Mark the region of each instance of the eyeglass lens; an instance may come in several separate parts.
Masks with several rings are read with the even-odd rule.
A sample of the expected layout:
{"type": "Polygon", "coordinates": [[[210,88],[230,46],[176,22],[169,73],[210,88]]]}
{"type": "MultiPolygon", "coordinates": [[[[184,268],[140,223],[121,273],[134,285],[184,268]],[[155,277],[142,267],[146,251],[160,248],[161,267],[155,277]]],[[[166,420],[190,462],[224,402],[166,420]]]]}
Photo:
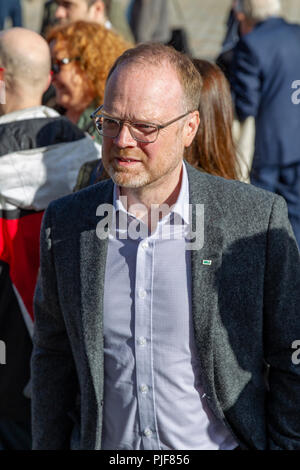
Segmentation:
{"type": "MultiPolygon", "coordinates": [[[[127,123],[131,134],[134,139],[138,141],[145,142],[152,142],[156,140],[158,131],[157,127],[149,124],[143,123],[127,123]]],[[[106,117],[100,116],[96,118],[96,126],[100,134],[104,136],[112,138],[116,138],[119,134],[122,125],[123,125],[122,121],[117,120],[108,118],[106,117]]]]}

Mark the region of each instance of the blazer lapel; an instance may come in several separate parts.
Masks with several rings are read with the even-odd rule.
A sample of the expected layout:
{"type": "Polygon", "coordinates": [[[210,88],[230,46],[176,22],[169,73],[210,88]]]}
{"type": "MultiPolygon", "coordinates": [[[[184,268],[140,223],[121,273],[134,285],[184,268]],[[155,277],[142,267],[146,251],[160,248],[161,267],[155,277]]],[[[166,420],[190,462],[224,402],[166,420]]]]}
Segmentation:
{"type": "Polygon", "coordinates": [[[222,418],[223,414],[215,392],[214,377],[214,344],[215,324],[218,317],[219,295],[219,286],[224,238],[222,223],[222,214],[205,177],[197,170],[193,169],[187,165],[189,179],[190,199],[193,209],[193,230],[203,241],[198,249],[192,249],[191,254],[192,286],[192,305],[193,321],[196,344],[198,349],[199,359],[202,375],[202,385],[210,406],[216,415],[222,418]],[[197,214],[197,205],[202,205],[203,217],[197,214]],[[202,235],[204,222],[204,238],[202,235]]]}
{"type": "Polygon", "coordinates": [[[98,376],[103,367],[103,304],[106,256],[107,252],[108,240],[100,240],[97,236],[95,228],[81,234],[80,245],[80,262],[81,268],[80,272],[81,292],[81,302],[83,329],[87,354],[90,364],[92,377],[98,376]]]}
{"type": "MultiPolygon", "coordinates": [[[[90,221],[86,230],[82,231],[80,235],[80,272],[81,308],[83,331],[83,335],[94,389],[91,397],[96,398],[96,410],[92,407],[87,407],[91,415],[88,421],[96,425],[95,417],[97,416],[102,404],[103,398],[104,364],[103,341],[103,303],[106,259],[108,244],[108,234],[103,236],[103,229],[99,231],[99,223],[105,219],[106,215],[96,216],[97,208],[102,204],[110,204],[112,208],[113,198],[113,185],[111,180],[98,184],[100,200],[91,205],[90,221]]],[[[99,442],[102,435],[97,435],[95,439],[99,442]]],[[[104,224],[100,224],[103,228],[104,224]]]]}

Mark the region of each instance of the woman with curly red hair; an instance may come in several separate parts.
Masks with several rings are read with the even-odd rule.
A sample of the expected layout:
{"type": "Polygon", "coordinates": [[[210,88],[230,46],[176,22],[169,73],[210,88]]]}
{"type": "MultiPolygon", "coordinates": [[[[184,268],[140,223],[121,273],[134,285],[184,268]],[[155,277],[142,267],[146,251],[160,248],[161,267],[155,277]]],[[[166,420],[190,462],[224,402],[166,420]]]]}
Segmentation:
{"type": "MultiPolygon", "coordinates": [[[[56,91],[56,103],[65,110],[65,115],[82,129],[88,130],[90,122],[90,113],[102,103],[106,79],[109,71],[116,58],[132,46],[116,33],[97,23],[80,21],[69,24],[55,27],[48,32],[47,39],[51,50],[52,62],[53,84],[56,91]]],[[[98,141],[97,133],[91,132],[98,141]]]]}

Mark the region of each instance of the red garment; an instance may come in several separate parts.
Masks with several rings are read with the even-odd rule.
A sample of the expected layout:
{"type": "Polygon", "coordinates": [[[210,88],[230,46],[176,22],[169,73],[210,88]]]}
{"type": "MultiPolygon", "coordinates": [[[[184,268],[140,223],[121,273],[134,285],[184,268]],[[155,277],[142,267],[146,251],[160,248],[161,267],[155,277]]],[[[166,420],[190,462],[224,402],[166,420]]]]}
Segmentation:
{"type": "Polygon", "coordinates": [[[39,267],[39,243],[40,229],[43,213],[43,211],[23,215],[18,210],[21,216],[11,219],[11,216],[5,218],[6,211],[2,211],[5,213],[0,218],[0,260],[8,264],[10,269],[10,278],[13,286],[21,298],[27,312],[33,321],[33,298],[39,267]]]}

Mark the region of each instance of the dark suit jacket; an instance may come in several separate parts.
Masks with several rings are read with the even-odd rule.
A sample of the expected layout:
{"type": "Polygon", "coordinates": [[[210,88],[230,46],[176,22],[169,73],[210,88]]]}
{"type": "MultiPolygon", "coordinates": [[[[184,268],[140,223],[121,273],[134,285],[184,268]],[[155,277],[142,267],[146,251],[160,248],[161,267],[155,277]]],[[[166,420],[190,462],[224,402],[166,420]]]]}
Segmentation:
{"type": "MultiPolygon", "coordinates": [[[[299,252],[287,216],[286,204],[282,198],[242,183],[230,181],[202,173],[187,165],[190,191],[190,204],[204,204],[204,246],[191,252],[192,266],[192,308],[196,342],[203,375],[204,386],[209,406],[230,428],[242,447],[256,449],[300,449],[300,366],[292,363],[292,343],[300,337],[299,307],[300,303],[300,267],[299,252]],[[210,266],[202,264],[207,259],[213,261],[210,266]],[[265,371],[269,369],[267,388],[265,371]]],[[[103,298],[105,267],[108,241],[98,238],[95,228],[101,218],[95,214],[99,204],[112,203],[113,185],[111,180],[107,180],[51,203],[44,218],[41,239],[41,277],[36,291],[34,349],[32,360],[32,384],[33,440],[35,449],[59,449],[64,448],[99,449],[101,445],[104,368],[103,351],[103,298]]]]}
{"type": "Polygon", "coordinates": [[[232,87],[237,115],[241,121],[250,116],[254,116],[256,120],[256,128],[255,149],[251,177],[251,182],[264,189],[272,191],[283,196],[287,201],[290,219],[299,243],[300,242],[300,104],[294,104],[292,98],[296,90],[292,86],[293,82],[300,79],[300,26],[288,23],[280,18],[271,18],[256,25],[253,31],[243,37],[239,42],[235,50],[232,78],[232,87]]]}
{"type": "Polygon", "coordinates": [[[292,83],[300,78],[300,25],[287,24],[282,18],[272,18],[257,25],[253,31],[243,37],[236,46],[232,82],[237,115],[242,120],[250,116],[256,117],[256,146],[253,164],[254,168],[264,166],[276,166],[300,163],[299,149],[300,145],[300,106],[293,104],[292,99],[293,92],[292,83]]]}

